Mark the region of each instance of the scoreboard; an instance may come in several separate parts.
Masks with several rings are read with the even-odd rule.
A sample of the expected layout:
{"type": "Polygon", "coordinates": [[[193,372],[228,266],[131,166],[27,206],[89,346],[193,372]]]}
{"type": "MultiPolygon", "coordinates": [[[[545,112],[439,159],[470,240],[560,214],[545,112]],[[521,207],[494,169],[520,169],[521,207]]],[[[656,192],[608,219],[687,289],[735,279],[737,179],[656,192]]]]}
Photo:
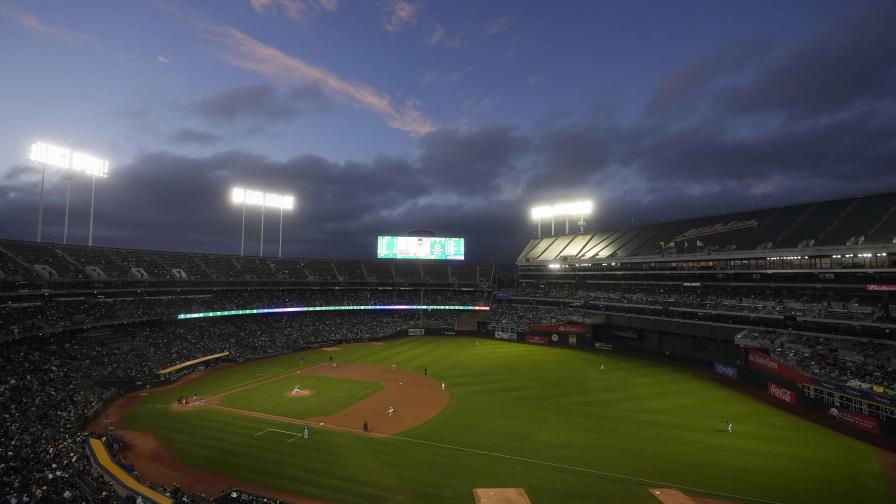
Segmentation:
{"type": "Polygon", "coordinates": [[[390,236],[378,236],[377,257],[381,259],[421,259],[444,260],[464,260],[464,238],[426,237],[390,236]]]}

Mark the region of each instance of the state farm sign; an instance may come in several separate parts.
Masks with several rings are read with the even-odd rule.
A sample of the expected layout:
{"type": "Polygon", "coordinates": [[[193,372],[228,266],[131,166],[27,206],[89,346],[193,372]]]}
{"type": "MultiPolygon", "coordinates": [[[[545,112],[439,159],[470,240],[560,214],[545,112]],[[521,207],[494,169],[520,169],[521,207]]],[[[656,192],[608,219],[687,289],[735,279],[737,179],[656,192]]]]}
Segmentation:
{"type": "Polygon", "coordinates": [[[796,404],[796,393],[784,387],[778,385],[768,381],[768,393],[775,397],[791,404],[796,404]]]}
{"type": "Polygon", "coordinates": [[[802,383],[811,383],[810,377],[790,367],[781,361],[764,353],[752,349],[748,349],[747,357],[748,363],[754,367],[760,368],[792,381],[802,383]]]}

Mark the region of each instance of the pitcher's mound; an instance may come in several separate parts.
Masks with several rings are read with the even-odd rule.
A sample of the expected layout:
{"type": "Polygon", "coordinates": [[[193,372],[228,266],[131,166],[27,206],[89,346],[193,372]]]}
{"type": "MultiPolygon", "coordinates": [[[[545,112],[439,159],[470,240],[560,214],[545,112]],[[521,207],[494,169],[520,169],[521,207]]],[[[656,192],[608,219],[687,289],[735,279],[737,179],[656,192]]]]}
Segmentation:
{"type": "Polygon", "coordinates": [[[290,391],[288,394],[289,397],[307,397],[315,394],[315,391],[308,389],[304,389],[298,392],[294,391],[290,391]]]}
{"type": "Polygon", "coordinates": [[[477,504],[532,504],[523,488],[480,488],[472,490],[477,504]]]}

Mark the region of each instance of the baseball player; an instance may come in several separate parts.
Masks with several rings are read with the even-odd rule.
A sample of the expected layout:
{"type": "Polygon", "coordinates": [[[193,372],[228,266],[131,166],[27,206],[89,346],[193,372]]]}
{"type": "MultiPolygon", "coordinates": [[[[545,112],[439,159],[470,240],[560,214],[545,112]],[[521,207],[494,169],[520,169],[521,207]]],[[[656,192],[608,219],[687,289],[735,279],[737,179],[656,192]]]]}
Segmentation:
{"type": "Polygon", "coordinates": [[[368,433],[369,432],[369,428],[367,420],[364,420],[363,425],[363,431],[364,433],[368,433]]]}
{"type": "Polygon", "coordinates": [[[397,368],[397,366],[395,362],[393,362],[391,366],[391,368],[394,372],[397,368]]]}
{"type": "Polygon", "coordinates": [[[308,426],[306,423],[304,426],[303,434],[303,438],[305,439],[309,439],[310,435],[310,431],[308,426]]]}
{"type": "Polygon", "coordinates": [[[445,382],[442,382],[441,384],[441,388],[443,391],[446,390],[446,386],[445,382]]]}
{"type": "Polygon", "coordinates": [[[393,406],[389,406],[388,410],[387,411],[388,416],[390,416],[391,417],[395,411],[393,406]]]}
{"type": "Polygon", "coordinates": [[[726,420],[726,428],[728,432],[732,432],[732,428],[733,426],[730,420],[726,420]]]}

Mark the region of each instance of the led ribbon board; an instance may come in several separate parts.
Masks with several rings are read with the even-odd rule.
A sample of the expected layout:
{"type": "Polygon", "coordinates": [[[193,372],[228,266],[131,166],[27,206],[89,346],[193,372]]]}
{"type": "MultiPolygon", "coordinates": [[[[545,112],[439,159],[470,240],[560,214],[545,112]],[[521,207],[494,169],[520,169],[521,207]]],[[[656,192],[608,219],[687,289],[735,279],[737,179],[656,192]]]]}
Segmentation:
{"type": "Polygon", "coordinates": [[[347,311],[370,310],[454,310],[477,311],[487,311],[491,309],[487,306],[453,305],[347,305],[343,306],[323,306],[301,307],[268,308],[235,310],[181,314],[177,315],[178,320],[186,319],[258,314],[304,312],[321,311],[347,311]]]}

